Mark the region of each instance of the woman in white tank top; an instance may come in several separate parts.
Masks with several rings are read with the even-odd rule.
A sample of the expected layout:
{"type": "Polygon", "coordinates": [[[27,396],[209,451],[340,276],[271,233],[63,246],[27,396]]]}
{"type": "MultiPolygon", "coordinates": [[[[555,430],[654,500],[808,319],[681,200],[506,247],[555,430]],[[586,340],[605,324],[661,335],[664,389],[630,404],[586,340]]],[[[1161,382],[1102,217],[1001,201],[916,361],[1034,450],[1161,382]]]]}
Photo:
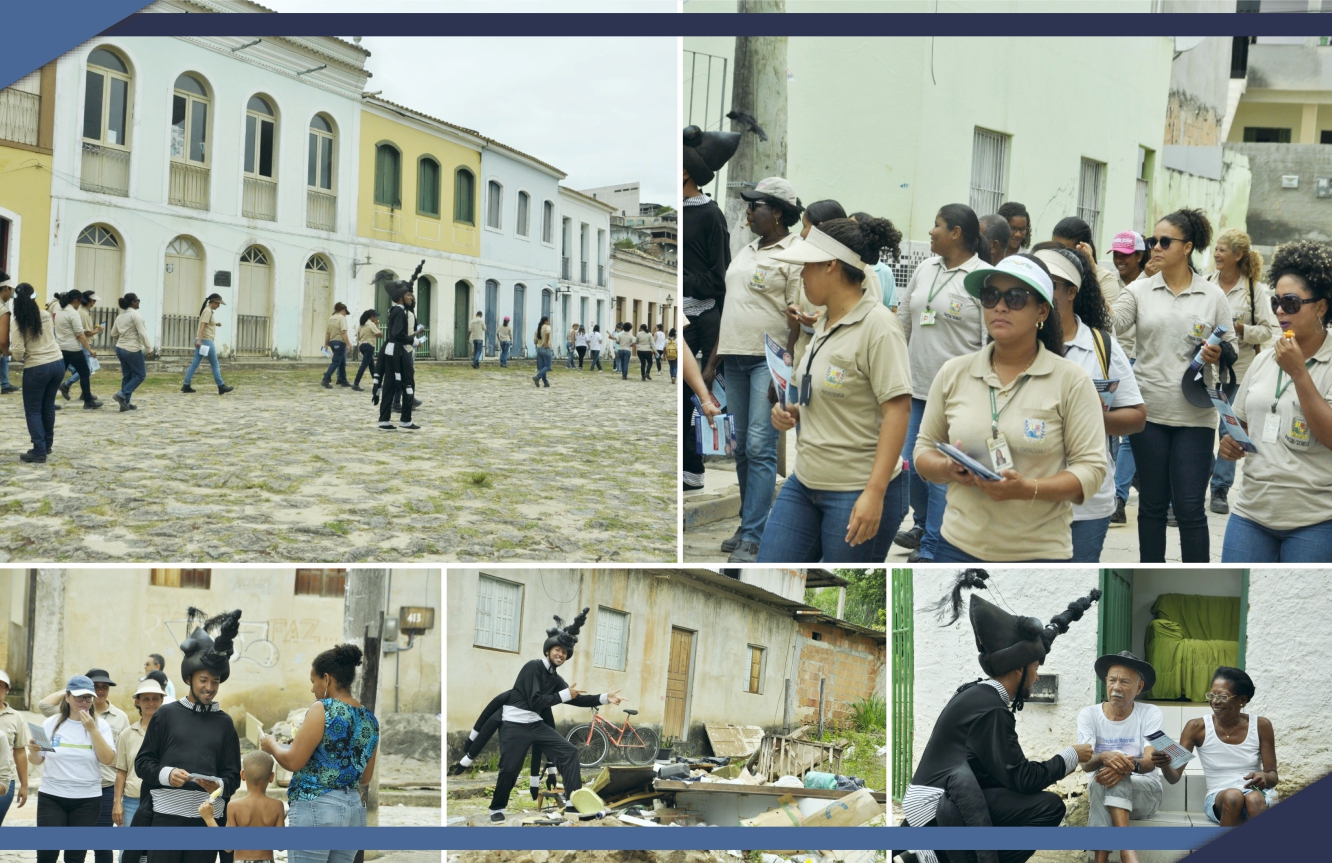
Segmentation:
{"type": "MultiPolygon", "coordinates": [[[[1211,821],[1222,826],[1235,826],[1262,812],[1276,800],[1277,767],[1273,729],[1269,719],[1241,712],[1253,697],[1255,689],[1250,677],[1243,670],[1223,666],[1216,670],[1207,698],[1212,708],[1212,714],[1187,722],[1178,741],[1182,747],[1197,754],[1207,785],[1204,812],[1211,821]]],[[[1159,750],[1153,754],[1153,761],[1170,784],[1178,783],[1183,771],[1170,768],[1170,756],[1159,750]]]]}

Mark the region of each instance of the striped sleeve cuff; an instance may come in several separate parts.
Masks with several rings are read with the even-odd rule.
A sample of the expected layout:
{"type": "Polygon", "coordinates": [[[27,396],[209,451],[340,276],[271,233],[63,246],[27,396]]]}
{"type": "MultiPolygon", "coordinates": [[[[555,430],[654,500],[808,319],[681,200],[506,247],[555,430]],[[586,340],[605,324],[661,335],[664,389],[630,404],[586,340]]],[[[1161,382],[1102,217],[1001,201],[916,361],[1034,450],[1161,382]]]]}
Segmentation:
{"type": "Polygon", "coordinates": [[[1065,763],[1065,775],[1071,774],[1077,766],[1079,761],[1076,749],[1072,746],[1070,746],[1060,752],[1058,756],[1062,757],[1065,763]]]}

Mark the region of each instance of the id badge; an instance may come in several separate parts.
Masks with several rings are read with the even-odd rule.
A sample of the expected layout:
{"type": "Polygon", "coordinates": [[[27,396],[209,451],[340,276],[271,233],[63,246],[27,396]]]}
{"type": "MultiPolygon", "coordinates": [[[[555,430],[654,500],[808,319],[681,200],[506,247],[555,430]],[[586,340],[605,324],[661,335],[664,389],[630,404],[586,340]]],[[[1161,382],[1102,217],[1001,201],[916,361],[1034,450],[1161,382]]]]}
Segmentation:
{"type": "Polygon", "coordinates": [[[921,313],[920,320],[920,326],[931,326],[936,324],[936,312],[930,308],[921,313]]]}
{"type": "Polygon", "coordinates": [[[1262,437],[1262,442],[1271,444],[1277,443],[1281,428],[1281,419],[1279,414],[1274,412],[1270,412],[1265,416],[1262,437]]]}
{"type": "Polygon", "coordinates": [[[1012,468],[1012,457],[1004,434],[1000,433],[997,437],[990,439],[988,445],[993,469],[998,473],[1002,473],[1003,470],[1012,468]]]}
{"type": "Polygon", "coordinates": [[[797,402],[799,406],[807,406],[810,400],[810,396],[812,389],[812,377],[807,374],[802,377],[799,391],[797,394],[797,402]]]}

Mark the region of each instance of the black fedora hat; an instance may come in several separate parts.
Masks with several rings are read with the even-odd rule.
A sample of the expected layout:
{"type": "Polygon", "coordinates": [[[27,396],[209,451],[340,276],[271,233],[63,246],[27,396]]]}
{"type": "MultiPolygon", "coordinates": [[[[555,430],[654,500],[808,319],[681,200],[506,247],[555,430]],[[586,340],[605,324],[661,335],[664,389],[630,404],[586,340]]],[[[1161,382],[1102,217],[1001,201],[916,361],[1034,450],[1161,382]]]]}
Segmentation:
{"type": "Polygon", "coordinates": [[[1104,680],[1110,668],[1117,665],[1131,668],[1140,674],[1144,682],[1144,692],[1151,690],[1155,682],[1156,672],[1151,664],[1128,651],[1123,651],[1116,654],[1106,654],[1097,659],[1094,666],[1098,679],[1104,680]]]}

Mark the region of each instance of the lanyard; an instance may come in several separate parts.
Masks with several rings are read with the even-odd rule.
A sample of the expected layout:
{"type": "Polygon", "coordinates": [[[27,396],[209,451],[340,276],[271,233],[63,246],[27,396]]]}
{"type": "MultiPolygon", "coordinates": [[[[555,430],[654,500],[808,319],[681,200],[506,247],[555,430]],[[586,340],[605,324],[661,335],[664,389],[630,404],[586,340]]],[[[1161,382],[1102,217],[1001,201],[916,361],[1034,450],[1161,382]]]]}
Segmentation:
{"type": "Polygon", "coordinates": [[[950,284],[954,277],[961,271],[960,268],[949,271],[945,270],[941,260],[939,273],[937,272],[927,297],[926,311],[930,311],[933,299],[946,287],[950,284]],[[947,273],[950,277],[941,285],[938,284],[939,278],[947,273]]]}
{"type": "Polygon", "coordinates": [[[841,329],[847,325],[843,324],[838,324],[816,345],[811,345],[811,349],[806,364],[805,378],[809,379],[811,374],[812,364],[819,350],[841,329]]]}
{"type": "MultiPolygon", "coordinates": [[[[1277,386],[1274,400],[1271,406],[1271,412],[1275,413],[1277,410],[1278,403],[1283,394],[1290,384],[1291,380],[1285,380],[1283,384],[1284,371],[1279,369],[1277,377],[1277,386]]],[[[1306,369],[1310,368],[1316,360],[1311,358],[1305,362],[1306,369]]]]}
{"type": "Polygon", "coordinates": [[[998,419],[1003,410],[1012,402],[1021,388],[1029,379],[1029,375],[1024,375],[1018,383],[1003,408],[996,408],[996,390],[993,386],[989,386],[989,395],[991,407],[992,419],[992,439],[998,439],[998,429],[997,425],[998,419]]]}

